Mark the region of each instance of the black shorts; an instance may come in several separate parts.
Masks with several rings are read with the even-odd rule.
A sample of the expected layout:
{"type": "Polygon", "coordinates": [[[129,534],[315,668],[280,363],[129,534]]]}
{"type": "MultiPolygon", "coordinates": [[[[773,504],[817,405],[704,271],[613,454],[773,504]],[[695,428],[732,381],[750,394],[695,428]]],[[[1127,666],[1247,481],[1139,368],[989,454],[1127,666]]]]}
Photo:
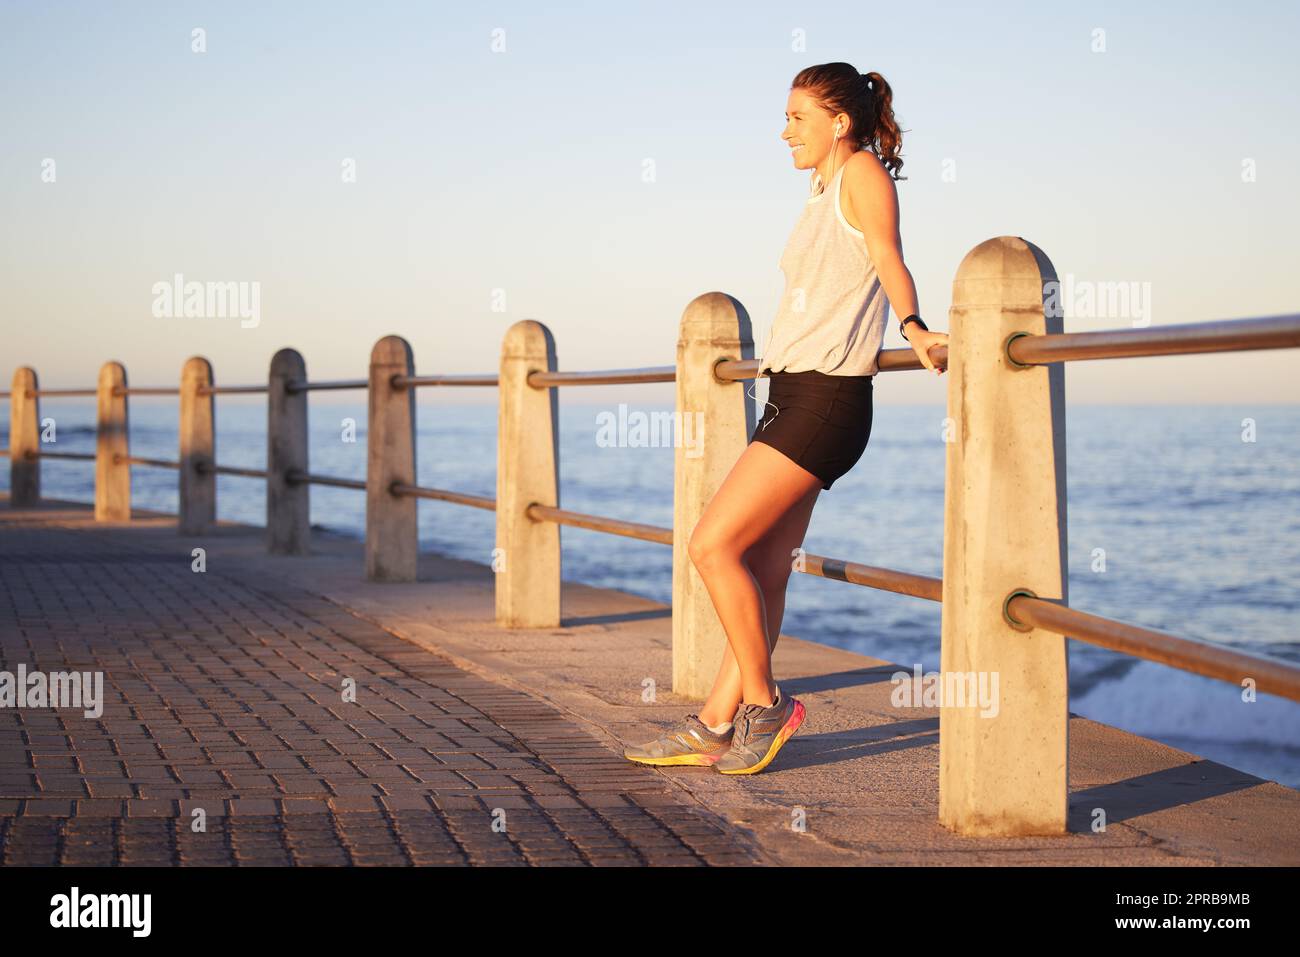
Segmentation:
{"type": "Polygon", "coordinates": [[[762,442],[775,448],[823,481],[823,489],[830,489],[834,481],[849,471],[865,451],[871,430],[873,413],[873,376],[837,376],[813,370],[793,373],[781,371],[770,373],[767,405],[749,440],[762,442]]]}

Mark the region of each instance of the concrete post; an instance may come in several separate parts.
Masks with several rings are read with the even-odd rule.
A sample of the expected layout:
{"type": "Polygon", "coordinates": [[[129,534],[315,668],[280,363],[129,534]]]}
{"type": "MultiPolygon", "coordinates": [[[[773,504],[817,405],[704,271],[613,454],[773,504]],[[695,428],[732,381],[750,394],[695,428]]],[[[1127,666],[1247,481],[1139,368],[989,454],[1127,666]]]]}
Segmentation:
{"type": "Polygon", "coordinates": [[[756,422],[755,405],[747,398],[748,381],[721,381],[713,375],[713,365],[721,359],[754,359],[752,327],[747,312],[738,301],[722,293],[712,291],[689,302],[682,316],[676,354],[676,408],[679,424],[675,444],[672,624],[673,658],[672,691],[697,700],[708,695],[726,647],[726,636],[707,589],[687,552],[688,541],[706,507],[744,450],[756,422]]]}
{"type": "Polygon", "coordinates": [[[306,555],[310,550],[310,483],[290,484],[285,477],[291,469],[308,472],[308,392],[288,392],[288,384],[294,381],[306,381],[305,362],[300,352],[286,347],[275,354],[270,367],[268,396],[266,520],[268,549],[271,554],[306,555]]]}
{"type": "Polygon", "coordinates": [[[392,495],[390,488],[394,482],[416,485],[415,389],[394,388],[391,381],[395,375],[414,375],[413,353],[409,345],[402,337],[390,335],[378,340],[371,353],[368,396],[368,438],[366,512],[365,567],[367,581],[414,582],[417,576],[418,538],[416,497],[392,495]]]}
{"type": "Polygon", "coordinates": [[[113,390],[126,388],[127,379],[125,367],[117,361],[108,361],[101,367],[97,387],[97,431],[95,500],[94,513],[96,521],[129,521],[131,516],[131,466],[124,459],[129,456],[128,398],[125,394],[115,395],[113,390]]]}
{"type": "MultiPolygon", "coordinates": [[[[1054,267],[1041,250],[1020,238],[1003,236],[980,244],[965,257],[956,274],[950,318],[941,660],[945,696],[940,711],[940,823],[960,833],[978,837],[1064,834],[1068,807],[1068,684],[1066,638],[1039,629],[1021,630],[1004,616],[1004,602],[1016,590],[1027,589],[1040,598],[1067,601],[1064,363],[1017,368],[1006,354],[1006,341],[1015,333],[1044,334],[1064,331],[1058,308],[1044,309],[1057,280],[1054,267]],[[958,675],[997,681],[996,711],[947,699],[958,675]]],[[[980,687],[967,677],[964,688],[980,687]]]]}
{"type": "Polygon", "coordinates": [[[9,444],[10,466],[10,502],[12,507],[33,507],[40,501],[40,486],[41,464],[39,458],[29,457],[39,455],[40,447],[39,397],[35,393],[38,389],[36,371],[25,365],[15,370],[11,386],[9,444]]]}
{"type": "Polygon", "coordinates": [[[561,622],[561,526],[554,522],[533,520],[524,513],[532,502],[559,508],[558,388],[532,386],[526,380],[531,371],[555,371],[557,367],[555,341],[547,326],[532,319],[514,322],[503,339],[499,377],[498,454],[494,567],[496,571],[495,604],[496,622],[503,627],[558,628],[561,622]]]}
{"type": "Polygon", "coordinates": [[[195,355],[183,365],[180,390],[179,436],[180,447],[178,533],[184,535],[195,535],[205,533],[216,520],[216,472],[200,471],[201,467],[215,465],[215,397],[212,393],[200,394],[199,389],[213,385],[212,367],[207,359],[195,355]]]}

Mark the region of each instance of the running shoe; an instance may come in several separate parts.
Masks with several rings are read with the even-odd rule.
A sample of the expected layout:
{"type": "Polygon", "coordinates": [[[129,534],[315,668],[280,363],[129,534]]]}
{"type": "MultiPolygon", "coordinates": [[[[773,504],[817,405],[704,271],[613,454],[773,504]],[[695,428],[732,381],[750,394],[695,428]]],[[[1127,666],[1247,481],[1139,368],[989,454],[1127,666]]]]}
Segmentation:
{"type": "Polygon", "coordinates": [[[712,732],[695,714],[689,714],[681,725],[669,731],[662,736],[645,744],[630,746],[625,749],[625,757],[635,762],[660,766],[712,766],[730,749],[732,738],[732,729],[720,734],[712,732]]]}
{"type": "Polygon", "coordinates": [[[713,766],[723,774],[751,774],[760,772],[770,763],[784,744],[799,728],[805,717],[805,707],[799,700],[783,693],[771,707],[742,703],[733,722],[733,736],[730,750],[713,766]]]}

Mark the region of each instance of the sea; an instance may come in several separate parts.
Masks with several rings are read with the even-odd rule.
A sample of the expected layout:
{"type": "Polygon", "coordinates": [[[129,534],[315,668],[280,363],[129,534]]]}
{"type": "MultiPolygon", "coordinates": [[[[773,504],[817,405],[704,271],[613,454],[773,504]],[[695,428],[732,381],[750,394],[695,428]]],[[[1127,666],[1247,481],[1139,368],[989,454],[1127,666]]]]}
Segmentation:
{"type": "MultiPolygon", "coordinates": [[[[1067,405],[1066,440],[1069,605],[1093,614],[1300,665],[1300,405],[1067,405]]],[[[1069,640],[1070,711],[1300,789],[1300,704],[1264,693],[1253,697],[1236,686],[1069,640]]],[[[853,470],[820,495],[803,547],[816,554],[937,577],[942,575],[944,454],[942,405],[877,405],[868,449],[853,470]]],[[[560,402],[560,505],[565,508],[666,527],[672,524],[673,449],[668,435],[610,443],[608,423],[618,408],[560,402]]],[[[782,632],[926,671],[940,669],[940,604],[796,573],[791,578],[782,632]]],[[[495,496],[497,406],[450,405],[425,390],[418,405],[418,484],[495,496]]],[[[562,530],[562,578],[671,603],[671,548],[566,526],[562,530]]],[[[315,393],[309,408],[311,472],[364,480],[366,403],[349,395],[315,393]]],[[[494,513],[437,501],[419,502],[420,548],[488,565],[494,543],[494,513]]],[[[265,401],[253,395],[217,398],[217,462],[227,466],[265,468],[265,401]]],[[[176,399],[141,397],[131,401],[129,435],[132,454],[174,460],[178,457],[176,399]]],[[[77,397],[43,400],[41,414],[53,418],[58,451],[94,452],[94,403],[77,397]]],[[[364,529],[364,493],[316,485],[311,492],[311,523],[360,539],[364,529]]],[[[218,479],[218,518],[258,525],[266,523],[263,481],[222,475],[218,479]]],[[[42,475],[43,496],[90,503],[93,499],[93,462],[46,460],[42,475]]],[[[136,466],[132,481],[133,506],[166,512],[177,511],[176,471],[136,466]]],[[[641,413],[672,413],[671,406],[637,405],[641,413]]],[[[8,491],[8,467],[2,467],[0,487],[8,491]]]]}

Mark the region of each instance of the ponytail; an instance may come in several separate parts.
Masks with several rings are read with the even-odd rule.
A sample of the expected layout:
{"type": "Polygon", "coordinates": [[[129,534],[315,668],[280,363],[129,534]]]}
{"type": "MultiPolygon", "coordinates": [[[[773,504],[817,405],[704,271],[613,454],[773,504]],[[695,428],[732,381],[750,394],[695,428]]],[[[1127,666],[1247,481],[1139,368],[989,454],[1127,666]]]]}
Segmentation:
{"type": "Polygon", "coordinates": [[[873,149],[895,180],[905,178],[897,175],[903,164],[901,157],[902,133],[897,124],[892,105],[893,96],[892,89],[883,76],[876,72],[871,72],[862,75],[871,105],[871,114],[874,119],[874,136],[863,143],[864,148],[873,149]]]}

